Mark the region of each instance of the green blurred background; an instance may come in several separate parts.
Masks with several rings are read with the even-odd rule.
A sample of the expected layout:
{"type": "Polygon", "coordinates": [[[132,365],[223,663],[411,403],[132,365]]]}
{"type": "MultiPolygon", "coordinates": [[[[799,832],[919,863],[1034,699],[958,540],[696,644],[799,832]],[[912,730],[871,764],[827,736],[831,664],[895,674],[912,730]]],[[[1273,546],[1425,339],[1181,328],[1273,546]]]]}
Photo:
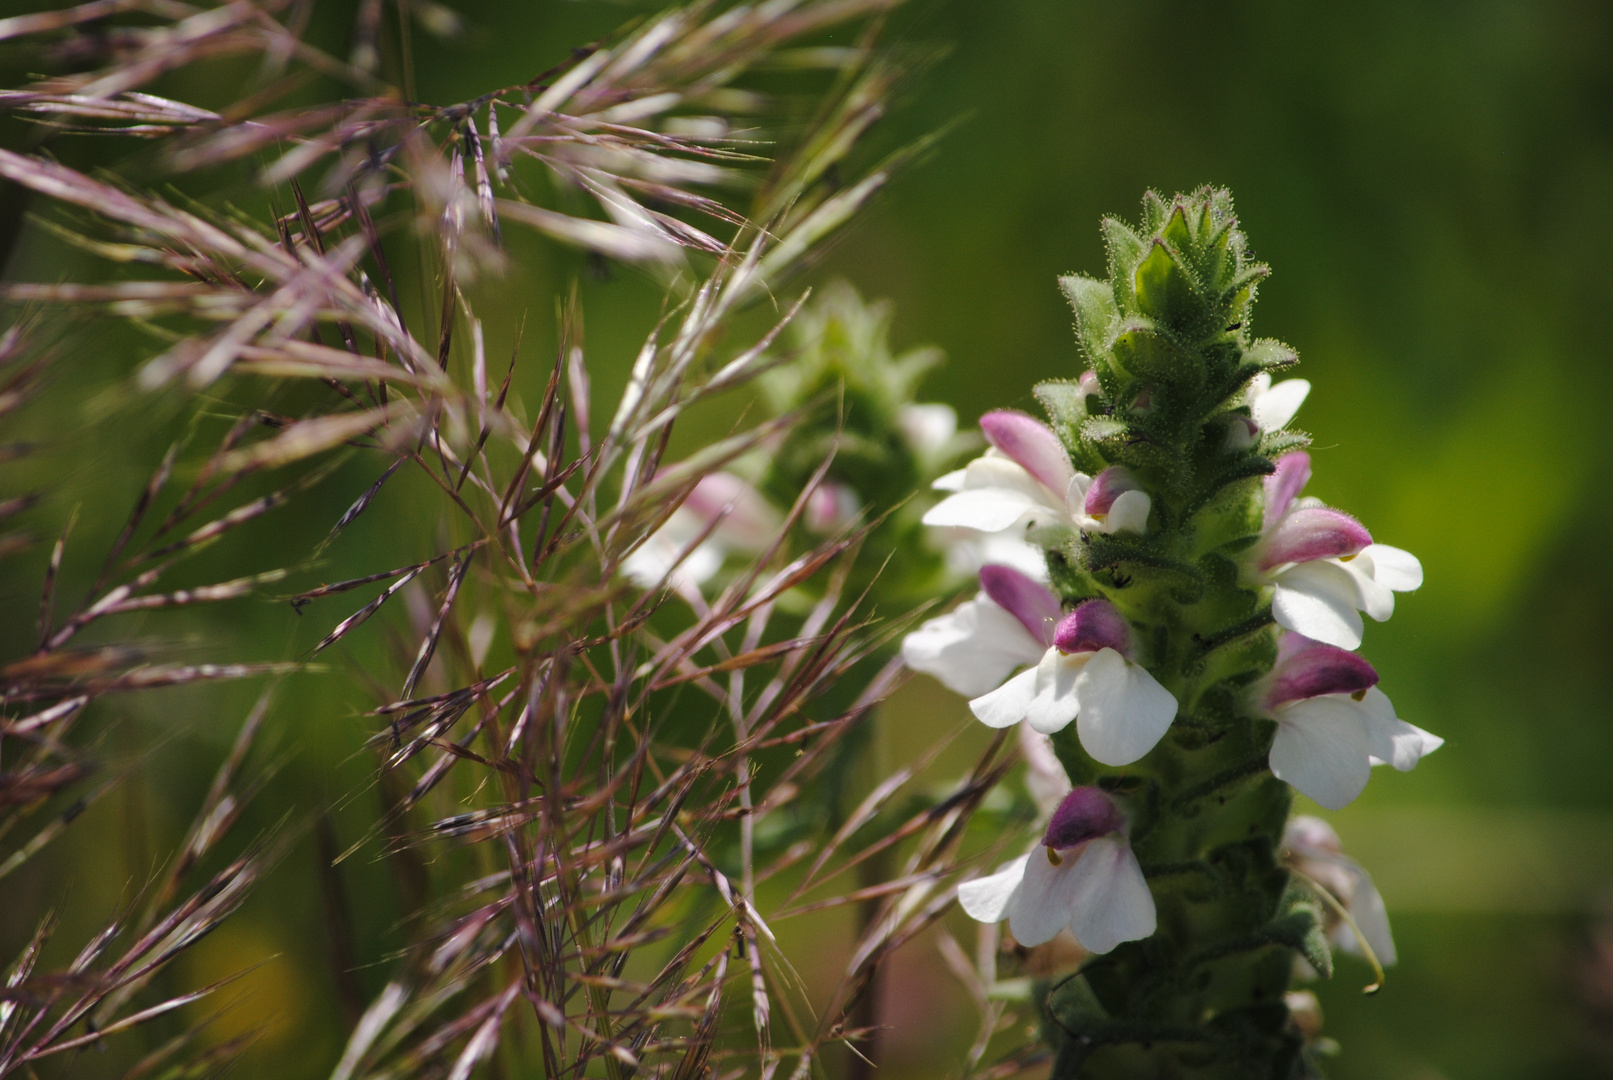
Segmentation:
{"type": "MultiPolygon", "coordinates": [[[[1381,995],[1363,998],[1366,968],[1348,963],[1320,992],[1340,1080],[1613,1077],[1613,823],[1613,565],[1612,378],[1607,320],[1613,298],[1613,5],[1592,2],[1100,3],[1083,0],[918,0],[893,27],[900,41],[951,49],[912,83],[877,137],[892,147],[961,119],[934,151],[897,181],[813,276],[848,276],[866,295],[894,300],[896,344],[937,343],[951,358],[924,395],[954,403],[966,423],[991,407],[1033,408],[1032,382],[1081,370],[1057,274],[1101,271],[1100,215],[1134,216],[1145,187],[1169,193],[1209,182],[1231,187],[1256,255],[1275,267],[1257,309],[1257,332],[1295,345],[1314,390],[1297,423],[1315,434],[1313,494],[1361,516],[1378,539],[1416,552],[1429,582],[1365,641],[1401,714],[1447,738],[1446,746],[1409,776],[1380,771],[1358,803],[1331,817],[1349,850],[1374,871],[1388,903],[1402,958],[1381,995]]],[[[79,837],[0,900],[0,946],[12,953],[46,904],[65,908],[67,939],[130,895],[195,806],[256,687],[128,701],[104,748],[132,769],[135,782],[87,814],[79,837]]],[[[247,960],[276,956],[239,985],[246,998],[218,1031],[270,1026],[237,1075],[324,1076],[340,1051],[340,994],[324,956],[314,842],[306,829],[259,897],[187,962],[189,977],[218,977],[247,960]]],[[[417,44],[419,97],[445,103],[530,77],[637,10],[629,5],[561,0],[460,0],[470,31],[460,42],[417,44]]],[[[280,776],[249,830],[332,805],[337,838],[350,843],[367,814],[364,698],[329,676],[316,688],[287,686],[274,713],[280,776]]],[[[52,389],[58,470],[78,485],[44,510],[59,520],[83,500],[87,548],[112,529],[172,436],[173,417],[140,415],[82,384],[52,389]]],[[[964,1002],[936,962],[910,949],[885,982],[891,1075],[940,1075],[967,1039],[964,1002]]],[[[590,356],[602,397],[617,387],[659,300],[648,282],[626,272],[607,282],[584,277],[590,356]]],[[[295,656],[346,610],[302,618],[261,602],[190,617],[185,634],[257,658],[295,656]]],[[[531,269],[487,286],[492,356],[507,348],[515,312],[529,309],[536,356],[553,341],[552,296],[579,267],[572,257],[525,246],[531,269]]],[[[360,928],[358,984],[371,993],[383,983],[397,915],[394,882],[377,862],[351,861],[346,882],[360,928]]],[[[432,535],[385,528],[385,515],[406,513],[409,488],[398,484],[333,555],[332,579],[427,555],[432,535]]],[[[892,759],[967,715],[963,702],[920,680],[885,708],[885,755],[892,759]]],[[[255,527],[257,550],[306,552],[368,479],[354,471],[298,515],[255,527]]],[[[6,571],[7,657],[27,649],[43,550],[6,571]]],[[[6,277],[47,281],[91,272],[35,231],[17,251],[6,277]]],[[[104,388],[135,353],[109,330],[106,353],[81,363],[76,378],[104,388]]],[[[386,647],[377,634],[342,663],[371,665],[386,647]]],[[[320,3],[317,27],[338,33],[345,5],[320,3]]]]}

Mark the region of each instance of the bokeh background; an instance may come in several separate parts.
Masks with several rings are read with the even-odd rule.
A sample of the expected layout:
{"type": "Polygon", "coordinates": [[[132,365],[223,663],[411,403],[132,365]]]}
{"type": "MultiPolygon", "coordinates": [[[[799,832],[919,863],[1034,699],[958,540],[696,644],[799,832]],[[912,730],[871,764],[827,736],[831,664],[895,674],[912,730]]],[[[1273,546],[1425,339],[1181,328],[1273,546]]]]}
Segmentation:
{"type": "MultiPolygon", "coordinates": [[[[1142,191],[1229,185],[1256,254],[1276,270],[1261,292],[1256,329],[1296,346],[1314,390],[1298,422],[1315,435],[1313,494],[1359,515],[1378,539],[1418,553],[1428,580],[1364,645],[1402,715],[1448,739],[1413,775],[1380,772],[1360,801],[1329,818],[1386,895],[1402,959],[1379,996],[1361,996],[1368,970],[1350,963],[1319,988],[1339,1080],[1484,1080],[1613,1076],[1613,491],[1613,338],[1613,6],[1588,0],[1366,1],[1345,5],[1066,0],[916,0],[892,31],[929,61],[877,135],[891,147],[951,125],[933,151],[903,174],[813,276],[850,278],[866,295],[894,301],[896,344],[936,343],[950,356],[924,396],[953,403],[966,423],[991,407],[1034,408],[1030,384],[1081,369],[1057,274],[1102,271],[1101,214],[1135,215],[1142,191]]],[[[249,828],[267,828],[291,809],[298,839],[256,900],[188,959],[187,977],[214,978],[261,959],[214,1030],[266,1029],[236,1075],[325,1076],[340,1050],[343,994],[321,935],[318,814],[327,812],[329,845],[353,843],[369,815],[362,694],[342,690],[340,672],[378,663],[386,645],[380,634],[343,657],[336,678],[284,688],[273,713],[279,773],[249,828]]],[[[133,700],[102,738],[131,781],[87,813],[80,834],[34,873],[0,886],[0,952],[13,953],[44,906],[62,906],[66,940],[130,898],[196,806],[256,687],[133,700]]],[[[35,421],[66,484],[41,512],[61,522],[78,504],[87,551],[112,530],[180,422],[116,394],[138,346],[110,329],[35,421]]],[[[445,103],[528,78],[619,23],[634,8],[595,0],[459,0],[469,31],[456,42],[417,44],[419,97],[445,103]]],[[[964,998],[936,961],[915,948],[886,977],[887,1076],[938,1076],[968,1038],[964,998]]],[[[602,396],[618,385],[659,300],[644,278],[582,274],[590,356],[602,396]]],[[[161,623],[162,633],[257,658],[291,657],[329,627],[261,602],[161,623]]],[[[371,993],[385,980],[399,884],[376,860],[355,859],[343,873],[359,933],[354,986],[371,993]]],[[[486,304],[524,313],[539,355],[553,338],[553,297],[580,269],[574,258],[532,247],[523,272],[486,285],[486,304]]],[[[966,716],[964,702],[918,680],[884,709],[882,755],[896,759],[966,716]]],[[[353,496],[358,480],[253,533],[260,552],[309,550],[353,496]]],[[[375,514],[332,555],[331,579],[419,555],[375,514]]],[[[43,550],[5,572],[6,656],[28,648],[43,550]]],[[[15,281],[73,278],[86,264],[29,225],[4,274],[15,281]]],[[[319,3],[314,33],[339,33],[346,7],[319,3]]],[[[508,347],[514,316],[490,322],[492,355],[508,347]]],[[[406,514],[409,488],[401,484],[378,509],[406,514]]],[[[69,557],[69,582],[94,576],[94,560],[69,557]]],[[[41,6],[4,0],[0,16],[41,6]]]]}

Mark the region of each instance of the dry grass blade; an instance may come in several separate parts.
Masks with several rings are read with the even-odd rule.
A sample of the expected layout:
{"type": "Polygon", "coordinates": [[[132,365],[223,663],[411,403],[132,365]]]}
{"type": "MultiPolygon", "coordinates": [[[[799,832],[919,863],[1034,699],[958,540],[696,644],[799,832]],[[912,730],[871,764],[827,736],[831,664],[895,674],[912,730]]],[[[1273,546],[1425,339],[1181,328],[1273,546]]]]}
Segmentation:
{"type": "MultiPolygon", "coordinates": [[[[489,1069],[555,1075],[774,1076],[786,1028],[805,1069],[823,1041],[859,1039],[869,1026],[844,1017],[881,959],[944,912],[960,829],[999,772],[986,767],[942,801],[893,812],[931,759],[926,756],[844,811],[849,742],[900,676],[860,552],[886,516],[814,536],[808,509],[833,484],[829,459],[801,490],[771,491],[777,526],[760,542],[725,548],[742,515],[732,506],[673,540],[714,472],[749,468],[816,415],[816,405],[752,423],[670,465],[666,453],[689,410],[793,361],[777,344],[807,298],[783,298],[760,334],[735,343],[736,317],[815,256],[888,179],[890,162],[858,175],[847,157],[880,114],[896,75],[872,45],[872,26],[897,0],[790,0],[758,6],[699,0],[638,22],[530,81],[436,108],[375,74],[410,68],[406,7],[364,1],[346,60],[300,41],[306,6],[275,0],[195,8],[168,0],[99,1],[58,15],[0,22],[0,37],[60,33],[105,18],[122,43],[73,74],[0,95],[0,104],[61,139],[78,130],[162,141],[143,161],[195,173],[256,154],[275,211],[267,221],[126,187],[43,158],[0,151],[0,176],[89,216],[76,242],[126,267],[114,283],[17,285],[8,298],[138,320],[164,342],[139,371],[140,392],[254,402],[199,462],[177,446],[152,474],[83,605],[57,620],[54,587],[44,590],[39,654],[0,666],[6,702],[33,702],[0,728],[34,749],[0,779],[0,810],[72,790],[92,763],[48,752],[102,693],[293,669],[293,665],[203,664],[128,640],[69,650],[72,636],[100,618],[245,597],[284,572],[227,571],[181,587],[159,579],[191,554],[240,542],[238,528],[296,500],[361,447],[387,454],[387,466],[347,492],[318,558],[362,515],[393,512],[378,494],[405,462],[432,480],[408,485],[409,554],[296,582],[292,608],[373,584],[381,590],[308,649],[309,660],[368,624],[394,661],[353,676],[377,696],[369,736],[381,809],[346,853],[323,825],[325,912],[338,953],[359,953],[336,868],[349,854],[372,849],[391,867],[404,910],[397,973],[366,1007],[352,978],[342,984],[351,1027],[332,1080],[467,1079],[489,1069]],[[490,387],[479,284],[506,267],[503,230],[523,227],[607,259],[644,263],[671,283],[661,321],[643,342],[620,400],[598,401],[573,290],[551,369],[490,387]],[[822,1024],[774,937],[770,920],[849,903],[877,913],[822,1024]],[[232,107],[206,108],[139,90],[170,71],[248,53],[264,60],[263,89],[232,107]],[[324,86],[310,74],[344,80],[370,96],[271,114],[290,88],[324,86]],[[652,538],[682,553],[660,588],[643,589],[635,558],[652,538]],[[899,869],[833,897],[809,890],[884,853],[899,869]],[[404,305],[391,268],[404,250],[420,259],[421,302],[404,305]],[[757,882],[803,874],[785,912],[764,913],[757,882]],[[806,86],[821,71],[821,107],[803,110],[777,87],[806,86]],[[147,524],[175,472],[191,485],[153,529],[147,524]],[[847,47],[813,37],[858,20],[847,47]],[[846,847],[878,821],[880,836],[848,856],[846,847]],[[270,469],[287,473],[269,493],[251,488],[270,469]],[[814,814],[836,826],[798,835],[814,814]]],[[[151,1024],[207,990],[152,1001],[153,978],[236,906],[262,870],[259,852],[233,862],[203,890],[176,902],[269,774],[246,769],[247,749],[271,721],[267,695],[247,720],[174,857],[137,914],[83,955],[96,981],[66,985],[23,1043],[0,1044],[0,1072],[151,1024]]],[[[178,1068],[189,1047],[147,1057],[142,1069],[178,1068]]]]}

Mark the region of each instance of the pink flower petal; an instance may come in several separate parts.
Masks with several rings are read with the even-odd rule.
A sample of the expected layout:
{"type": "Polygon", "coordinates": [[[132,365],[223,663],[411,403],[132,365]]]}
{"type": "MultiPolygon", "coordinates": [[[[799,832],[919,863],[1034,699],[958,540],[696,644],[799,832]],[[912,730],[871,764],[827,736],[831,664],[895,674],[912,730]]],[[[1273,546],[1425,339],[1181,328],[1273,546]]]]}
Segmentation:
{"type": "Polygon", "coordinates": [[[694,514],[703,526],[718,520],[717,531],[724,543],[746,550],[760,550],[772,540],[780,526],[779,515],[749,483],[732,473],[718,471],[703,476],[687,496],[681,508],[694,514]]]}
{"type": "Polygon", "coordinates": [[[1065,447],[1051,429],[1027,415],[1006,410],[999,410],[985,414],[980,421],[981,430],[992,445],[1022,467],[1062,500],[1075,473],[1065,447]]]}
{"type": "Polygon", "coordinates": [[[1094,516],[1107,515],[1118,498],[1127,491],[1138,490],[1139,486],[1130,471],[1122,466],[1114,466],[1099,473],[1093,480],[1086,493],[1084,508],[1086,514],[1094,516]]]}
{"type": "Polygon", "coordinates": [[[1302,563],[1319,559],[1340,558],[1356,554],[1372,543],[1371,535],[1362,524],[1346,513],[1325,507],[1305,507],[1288,513],[1269,531],[1261,549],[1258,566],[1263,570],[1290,563],[1302,563]]]}
{"type": "Polygon", "coordinates": [[[1300,450],[1281,456],[1276,463],[1276,471],[1264,479],[1265,496],[1264,529],[1268,530],[1283,516],[1311,477],[1311,462],[1308,454],[1300,450]]]}
{"type": "Polygon", "coordinates": [[[1051,646],[1060,615],[1060,605],[1056,596],[1045,586],[1019,571],[1007,566],[987,565],[980,570],[979,578],[982,589],[991,600],[1016,617],[1035,638],[1045,646],[1051,646]]]}
{"type": "Polygon", "coordinates": [[[1380,678],[1369,662],[1355,653],[1290,634],[1285,636],[1283,653],[1272,673],[1265,697],[1267,708],[1274,709],[1287,703],[1330,694],[1356,694],[1375,686],[1380,678]],[[1291,647],[1296,638],[1302,645],[1291,647]]]}
{"type": "Polygon", "coordinates": [[[1128,659],[1131,655],[1129,625],[1115,606],[1106,600],[1094,599],[1081,604],[1058,624],[1053,643],[1062,653],[1094,652],[1110,647],[1128,659]]]}
{"type": "Polygon", "coordinates": [[[1087,786],[1076,788],[1063,798],[1049,821],[1043,840],[1045,846],[1061,851],[1071,849],[1089,840],[1115,831],[1122,826],[1123,820],[1112,799],[1099,788],[1087,786]]]}

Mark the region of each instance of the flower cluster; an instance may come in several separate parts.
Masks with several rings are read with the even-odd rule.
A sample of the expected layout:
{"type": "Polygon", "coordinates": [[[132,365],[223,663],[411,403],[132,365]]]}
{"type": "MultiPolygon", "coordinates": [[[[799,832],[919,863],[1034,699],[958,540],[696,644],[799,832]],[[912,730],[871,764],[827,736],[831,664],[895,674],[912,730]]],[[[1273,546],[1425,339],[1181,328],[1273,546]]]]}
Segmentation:
{"type": "MultiPolygon", "coordinates": [[[[1381,622],[1393,611],[1393,593],[1420,587],[1422,567],[1410,553],[1374,542],[1365,527],[1349,515],[1299,495],[1312,473],[1309,455],[1299,450],[1281,456],[1262,484],[1262,527],[1239,568],[1242,581],[1268,593],[1277,639],[1276,663],[1245,694],[1246,709],[1277,724],[1268,755],[1271,772],[1326,808],[1339,809],[1361,794],[1374,764],[1409,770],[1443,740],[1399,718],[1370,664],[1353,650],[1361,644],[1363,611],[1381,622]]],[[[1065,605],[1048,585],[1012,565],[985,565],[978,573],[980,592],[949,613],[922,624],[903,641],[905,663],[969,697],[973,715],[994,729],[1020,724],[1046,736],[1075,723],[1081,748],[1093,761],[1124,767],[1147,755],[1168,732],[1179,711],[1178,699],[1148,670],[1135,630],[1114,603],[1100,596],[1065,605]]],[[[968,914],[986,922],[1006,917],[1017,940],[1036,945],[1065,925],[1093,953],[1149,935],[1155,927],[1154,905],[1128,845],[1124,811],[1097,787],[1081,787],[1068,794],[1051,815],[1042,848],[959,890],[968,914]]],[[[1151,500],[1127,468],[1111,467],[1092,478],[1076,470],[1066,447],[1050,427],[1019,413],[998,410],[981,418],[988,452],[934,485],[950,494],[923,517],[926,524],[1002,536],[1057,552],[1090,533],[1147,532],[1151,500]]],[[[1301,379],[1270,386],[1269,376],[1247,390],[1250,417],[1239,416],[1230,430],[1249,442],[1288,423],[1309,388],[1301,379]]],[[[1080,385],[1096,386],[1090,371],[1080,385]]]]}
{"type": "Polygon", "coordinates": [[[1005,920],[1015,940],[1031,946],[1067,929],[1090,953],[1106,953],[1043,998],[1057,1055],[1054,1076],[1289,1076],[1317,1045],[1314,1019],[1283,1007],[1297,959],[1328,975],[1332,943],[1392,959],[1383,903],[1360,867],[1343,857],[1325,825],[1292,814],[1296,791],[1331,809],[1359,796],[1376,764],[1407,771],[1442,741],[1399,717],[1361,648],[1366,618],[1389,619],[1397,594],[1420,588],[1423,568],[1410,553],[1377,542],[1358,520],[1303,494],[1312,470],[1308,436],[1290,426],[1311,388],[1303,379],[1273,379],[1298,361],[1294,349],[1250,334],[1255,289],[1270,269],[1250,258],[1227,192],[1206,189],[1168,201],[1147,193],[1141,227],[1106,218],[1107,276],[1061,278],[1086,360],[1077,376],[1035,386],[1047,423],[1014,411],[990,411],[979,422],[988,450],[934,485],[944,496],[922,518],[942,536],[974,535],[979,593],[906,637],[904,661],[968,697],[972,715],[993,728],[1017,727],[1043,835],[1030,853],[959,887],[961,907],[979,921],[1005,920]]]}

